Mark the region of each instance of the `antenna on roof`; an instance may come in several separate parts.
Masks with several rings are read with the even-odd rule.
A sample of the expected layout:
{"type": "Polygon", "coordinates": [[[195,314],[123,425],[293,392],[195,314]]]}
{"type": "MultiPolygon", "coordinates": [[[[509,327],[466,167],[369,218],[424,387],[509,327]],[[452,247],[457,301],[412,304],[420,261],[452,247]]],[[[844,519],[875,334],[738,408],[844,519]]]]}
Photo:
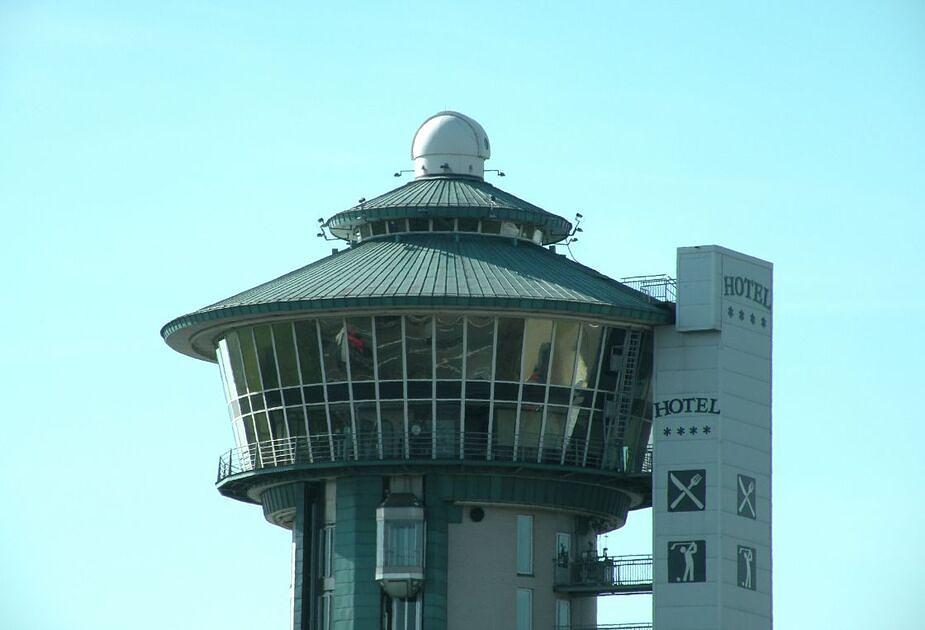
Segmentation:
{"type": "Polygon", "coordinates": [[[487,169],[483,172],[487,173],[490,172],[495,172],[497,173],[499,177],[505,177],[506,175],[503,171],[496,169],[487,169]]]}
{"type": "Polygon", "coordinates": [[[409,173],[413,172],[413,169],[403,169],[405,170],[400,170],[395,172],[393,176],[397,178],[402,176],[402,174],[409,173]]]}
{"type": "Polygon", "coordinates": [[[563,243],[566,247],[573,261],[578,262],[570,247],[571,244],[576,242],[579,240],[576,234],[584,232],[580,225],[583,219],[583,215],[578,211],[575,215],[572,229],[566,237],[563,243]]]}

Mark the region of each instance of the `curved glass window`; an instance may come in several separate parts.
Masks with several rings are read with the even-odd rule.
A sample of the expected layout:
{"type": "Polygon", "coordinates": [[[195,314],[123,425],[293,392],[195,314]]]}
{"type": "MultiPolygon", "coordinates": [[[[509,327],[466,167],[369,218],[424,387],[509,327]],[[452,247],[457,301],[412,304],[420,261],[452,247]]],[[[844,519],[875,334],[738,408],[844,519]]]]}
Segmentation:
{"type": "Polygon", "coordinates": [[[253,467],[291,463],[380,459],[475,459],[636,470],[641,466],[651,427],[651,333],[589,321],[557,318],[421,313],[417,314],[313,318],[259,325],[232,330],[217,342],[216,355],[221,371],[235,438],[242,460],[253,467]]]}

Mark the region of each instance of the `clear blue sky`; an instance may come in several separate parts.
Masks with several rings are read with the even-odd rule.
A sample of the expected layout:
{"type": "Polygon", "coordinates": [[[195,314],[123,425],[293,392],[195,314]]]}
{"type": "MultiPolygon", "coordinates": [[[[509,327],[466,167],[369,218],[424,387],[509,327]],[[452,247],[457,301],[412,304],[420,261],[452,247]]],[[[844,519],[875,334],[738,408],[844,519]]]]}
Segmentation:
{"type": "MultiPolygon", "coordinates": [[[[218,455],[233,443],[216,367],[170,352],[157,333],[167,320],[319,258],[330,246],[314,237],[316,220],[394,187],[393,170],[408,167],[411,135],[426,116],[448,107],[475,117],[489,131],[503,188],[566,217],[582,211],[586,230],[575,252],[581,261],[615,277],[673,271],[676,246],[716,243],[770,260],[776,264],[774,481],[775,613],[778,628],[921,628],[925,509],[923,426],[925,139],[925,6],[922,2],[574,3],[343,3],[199,1],[87,2],[6,0],[0,3],[0,214],[3,218],[3,455],[0,461],[0,627],[21,630],[287,628],[289,548],[287,533],[264,522],[259,508],[221,498],[213,487],[218,455]]],[[[649,552],[649,516],[644,513],[606,542],[612,551],[649,552]]],[[[648,600],[623,598],[602,605],[601,622],[648,620],[648,600]]]]}

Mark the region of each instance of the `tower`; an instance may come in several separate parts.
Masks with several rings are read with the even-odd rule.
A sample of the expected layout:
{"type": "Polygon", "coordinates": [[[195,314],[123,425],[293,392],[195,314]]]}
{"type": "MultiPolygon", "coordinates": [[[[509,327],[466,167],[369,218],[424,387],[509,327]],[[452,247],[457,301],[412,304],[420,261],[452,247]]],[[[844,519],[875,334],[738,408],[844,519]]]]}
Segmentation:
{"type": "Polygon", "coordinates": [[[635,289],[557,254],[554,244],[574,236],[574,224],[486,182],[484,163],[491,156],[488,136],[477,122],[457,112],[440,112],[423,122],[412,141],[413,181],[330,217],[322,227],[347,243],[346,249],[263,284],[169,322],[160,332],[172,349],[219,365],[236,446],[220,458],[217,487],[224,496],[261,506],[268,522],[293,531],[293,629],[370,629],[567,628],[596,625],[596,594],[651,590],[652,558],[616,559],[598,556],[595,536],[622,526],[631,510],[652,505],[651,447],[655,331],[675,324],[674,305],[639,282],[635,289]]]}

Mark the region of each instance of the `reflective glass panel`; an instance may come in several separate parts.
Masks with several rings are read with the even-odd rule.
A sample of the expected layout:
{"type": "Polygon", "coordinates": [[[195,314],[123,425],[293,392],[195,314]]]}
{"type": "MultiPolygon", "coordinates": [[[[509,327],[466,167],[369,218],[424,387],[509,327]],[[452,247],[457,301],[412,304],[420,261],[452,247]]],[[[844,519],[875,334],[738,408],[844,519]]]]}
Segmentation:
{"type": "Polygon", "coordinates": [[[528,461],[536,461],[538,454],[539,439],[542,426],[543,406],[534,404],[522,403],[519,421],[519,434],[518,438],[519,450],[519,458],[528,461]]]}
{"type": "Polygon", "coordinates": [[[465,409],[465,438],[464,451],[467,458],[482,459],[486,458],[489,426],[489,403],[467,403],[465,409]]]}
{"type": "Polygon", "coordinates": [[[432,402],[408,402],[409,444],[411,458],[431,458],[432,432],[432,402]]]}
{"type": "Polygon", "coordinates": [[[258,359],[264,389],[276,388],[279,387],[279,383],[272,337],[269,326],[258,326],[253,329],[257,349],[258,359]]]}
{"type": "Polygon", "coordinates": [[[431,220],[433,220],[433,231],[449,232],[454,230],[454,219],[451,218],[435,217],[431,220]]]}
{"type": "Polygon", "coordinates": [[[463,326],[463,320],[462,316],[450,317],[436,316],[436,378],[441,379],[462,379],[463,326]]]}
{"type": "Polygon", "coordinates": [[[286,413],[288,424],[289,435],[293,437],[300,437],[306,435],[306,430],[304,408],[300,406],[296,407],[289,407],[286,409],[286,413]]]}
{"type": "Polygon", "coordinates": [[[458,231],[463,232],[478,232],[479,221],[478,219],[468,218],[458,218],[457,221],[458,227],[458,231]]]}
{"type": "Polygon", "coordinates": [[[305,384],[317,384],[322,382],[320,356],[316,326],[315,320],[301,320],[294,323],[302,381],[305,384]]]}
{"type": "Polygon", "coordinates": [[[492,359],[494,331],[494,319],[489,317],[468,317],[467,339],[466,378],[470,380],[490,380],[492,375],[492,359]]]}
{"type": "Polygon", "coordinates": [[[567,320],[560,320],[556,322],[554,354],[550,372],[550,383],[556,385],[571,385],[573,376],[577,347],[579,326],[578,322],[567,320]]]}
{"type": "Polygon", "coordinates": [[[242,427],[247,444],[253,444],[256,440],[256,433],[254,429],[253,422],[253,418],[249,415],[241,418],[242,427]]]}
{"type": "Polygon", "coordinates": [[[328,426],[327,417],[324,405],[307,405],[309,431],[311,436],[319,436],[326,435],[330,432],[328,426]]]}
{"type": "Polygon", "coordinates": [[[372,319],[368,317],[346,318],[347,334],[347,343],[350,360],[351,377],[353,381],[373,380],[373,367],[372,319]]]}
{"type": "Polygon", "coordinates": [[[228,345],[226,339],[221,339],[218,343],[216,350],[216,358],[220,367],[221,375],[225,393],[226,402],[233,400],[237,395],[234,384],[234,376],[231,370],[230,361],[228,357],[228,345]]]}
{"type": "Polygon", "coordinates": [[[250,329],[242,330],[237,332],[241,347],[245,378],[247,383],[248,391],[253,392],[261,391],[263,389],[260,377],[256,353],[252,334],[250,329]]]}
{"type": "Polygon", "coordinates": [[[271,436],[267,414],[264,412],[258,412],[253,415],[256,432],[257,441],[261,442],[270,441],[271,436]]]}
{"type": "Polygon", "coordinates": [[[459,454],[458,450],[460,419],[460,413],[461,407],[459,401],[453,402],[441,402],[436,405],[436,418],[435,423],[437,435],[436,452],[436,458],[457,458],[459,454]]]}
{"type": "Polygon", "coordinates": [[[548,406],[544,436],[543,443],[543,461],[550,463],[554,463],[560,460],[562,445],[566,423],[567,407],[548,406]]]}
{"type": "Polygon", "coordinates": [[[567,441],[565,463],[569,465],[581,465],[583,461],[584,452],[587,440],[587,433],[589,425],[590,414],[590,410],[586,409],[577,410],[571,408],[568,413],[568,418],[565,431],[565,437],[567,441]]]}
{"type": "Polygon", "coordinates": [[[243,395],[247,393],[247,388],[245,374],[241,352],[241,348],[238,334],[234,332],[227,334],[226,339],[228,347],[228,355],[231,371],[234,377],[234,389],[238,396],[243,395]]]}
{"type": "Polygon", "coordinates": [[[494,403],[494,415],[492,423],[492,458],[507,461],[513,460],[516,423],[516,417],[517,407],[516,403],[494,403]]]}
{"type": "Polygon", "coordinates": [[[433,327],[433,319],[428,316],[409,316],[405,317],[406,359],[407,379],[432,379],[433,351],[432,343],[433,327]]]}
{"type": "Polygon", "coordinates": [[[618,375],[623,367],[623,347],[625,339],[626,330],[621,328],[607,328],[606,339],[600,372],[598,388],[610,392],[615,391],[618,375]]]}
{"type": "Polygon", "coordinates": [[[299,373],[292,326],[289,322],[282,324],[274,324],[272,329],[276,350],[277,361],[280,374],[280,380],[283,387],[300,385],[300,377],[299,373]]]}
{"type": "Polygon", "coordinates": [[[354,403],[354,407],[357,430],[357,445],[359,457],[365,459],[369,459],[377,457],[378,453],[378,430],[377,407],[374,402],[365,402],[363,403],[354,403]]]}
{"type": "Polygon", "coordinates": [[[272,411],[268,412],[273,439],[278,440],[283,440],[289,437],[286,422],[285,415],[282,409],[277,409],[272,411]]]}
{"type": "Polygon", "coordinates": [[[321,334],[322,353],[325,375],[327,382],[338,381],[345,381],[347,376],[346,371],[346,334],[342,318],[325,318],[318,320],[321,334]]]}
{"type": "Polygon", "coordinates": [[[481,232],[487,234],[496,234],[500,233],[501,227],[501,223],[498,221],[486,220],[482,220],[481,225],[481,232]]]}
{"type": "Polygon", "coordinates": [[[396,233],[407,232],[407,226],[406,219],[395,219],[386,221],[389,233],[396,233]]]}
{"type": "Polygon", "coordinates": [[[526,319],[525,324],[522,381],[533,383],[546,383],[548,378],[549,360],[552,332],[552,321],[541,319],[526,319]]]}
{"type": "Polygon", "coordinates": [[[520,318],[498,318],[496,366],[494,379],[500,381],[518,381],[521,373],[521,358],[524,333],[524,320],[520,318]]]}
{"type": "Polygon", "coordinates": [[[403,379],[403,369],[401,323],[401,318],[396,316],[375,317],[379,380],[403,379]]]}
{"type": "Polygon", "coordinates": [[[410,231],[415,232],[425,232],[430,230],[429,219],[417,218],[410,218],[409,221],[409,227],[410,231]]]}
{"type": "Polygon", "coordinates": [[[400,402],[384,402],[380,404],[381,417],[382,435],[383,456],[387,458],[393,458],[402,455],[404,440],[404,403],[400,402]]]}
{"type": "Polygon", "coordinates": [[[575,372],[575,387],[586,388],[596,383],[598,357],[600,355],[603,326],[597,324],[583,323],[580,344],[575,372]]]}

